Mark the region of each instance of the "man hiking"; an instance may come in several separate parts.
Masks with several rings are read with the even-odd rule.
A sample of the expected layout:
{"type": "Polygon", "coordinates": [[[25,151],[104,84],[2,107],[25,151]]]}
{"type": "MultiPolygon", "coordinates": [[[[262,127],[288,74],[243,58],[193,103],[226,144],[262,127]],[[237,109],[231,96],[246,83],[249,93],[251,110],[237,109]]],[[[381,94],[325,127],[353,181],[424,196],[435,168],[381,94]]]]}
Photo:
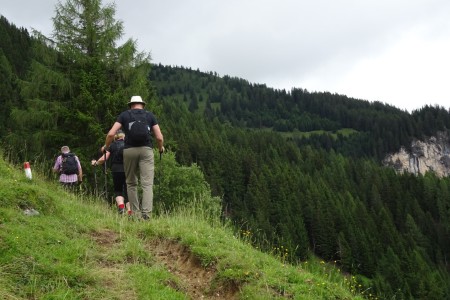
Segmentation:
{"type": "Polygon", "coordinates": [[[105,140],[105,144],[102,151],[108,150],[114,138],[116,132],[122,128],[125,134],[125,143],[123,153],[125,174],[126,178],[128,198],[131,205],[132,215],[149,221],[153,207],[154,158],[152,136],[156,139],[158,149],[160,154],[164,152],[163,140],[163,136],[155,116],[150,112],[144,109],[146,103],[142,100],[141,96],[132,96],[128,104],[130,110],[122,111],[108,133],[105,140]],[[138,198],[138,187],[139,179],[140,179],[142,190],[142,202],[138,198]]]}

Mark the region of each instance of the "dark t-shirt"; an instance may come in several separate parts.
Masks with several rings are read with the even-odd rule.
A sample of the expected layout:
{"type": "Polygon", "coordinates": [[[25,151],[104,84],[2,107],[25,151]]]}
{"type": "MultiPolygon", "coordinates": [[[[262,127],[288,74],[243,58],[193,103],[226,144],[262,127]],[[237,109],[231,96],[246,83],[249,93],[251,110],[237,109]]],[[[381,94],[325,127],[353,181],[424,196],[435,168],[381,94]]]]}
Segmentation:
{"type": "Polygon", "coordinates": [[[111,171],[114,172],[124,172],[123,159],[123,150],[124,146],[122,140],[116,140],[111,144],[109,149],[110,155],[110,159],[111,171]]]}
{"type": "MultiPolygon", "coordinates": [[[[128,144],[127,141],[127,136],[129,132],[129,123],[133,121],[132,117],[129,112],[130,111],[137,117],[134,118],[138,119],[137,118],[141,119],[139,116],[140,114],[145,115],[145,119],[150,128],[150,130],[153,126],[158,124],[158,123],[155,116],[150,112],[143,109],[133,109],[131,110],[123,111],[117,118],[117,122],[121,123],[123,131],[124,131],[125,135],[125,144],[124,149],[130,148],[135,146],[133,146],[128,144]]],[[[148,144],[144,146],[147,146],[152,147],[152,140],[150,137],[148,144]]]]}

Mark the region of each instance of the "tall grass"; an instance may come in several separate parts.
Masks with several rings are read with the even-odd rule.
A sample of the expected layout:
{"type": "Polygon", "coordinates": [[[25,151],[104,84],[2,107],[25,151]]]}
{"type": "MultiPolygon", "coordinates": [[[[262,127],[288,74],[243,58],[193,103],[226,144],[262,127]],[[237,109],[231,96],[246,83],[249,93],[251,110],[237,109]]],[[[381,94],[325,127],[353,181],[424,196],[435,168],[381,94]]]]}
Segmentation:
{"type": "MultiPolygon", "coordinates": [[[[361,294],[346,283],[347,277],[316,261],[294,265],[289,264],[277,253],[271,255],[254,248],[250,242],[238,234],[232,225],[221,220],[219,199],[211,197],[205,190],[194,190],[180,205],[162,206],[150,222],[132,221],[120,216],[102,199],[79,193],[68,193],[56,183],[47,181],[44,175],[34,172],[33,180],[27,180],[21,168],[0,160],[0,198],[3,204],[0,208],[0,299],[193,299],[201,295],[206,299],[212,299],[218,295],[231,299],[362,299],[361,294]],[[40,214],[31,216],[24,214],[26,208],[35,209],[40,214]],[[193,283],[190,277],[194,277],[199,283],[193,283]]],[[[176,170],[172,170],[167,178],[167,186],[180,181],[176,176],[176,170]]],[[[186,171],[183,176],[198,176],[196,169],[193,175],[186,171]]],[[[169,191],[165,191],[166,198],[171,196],[169,191]]]]}

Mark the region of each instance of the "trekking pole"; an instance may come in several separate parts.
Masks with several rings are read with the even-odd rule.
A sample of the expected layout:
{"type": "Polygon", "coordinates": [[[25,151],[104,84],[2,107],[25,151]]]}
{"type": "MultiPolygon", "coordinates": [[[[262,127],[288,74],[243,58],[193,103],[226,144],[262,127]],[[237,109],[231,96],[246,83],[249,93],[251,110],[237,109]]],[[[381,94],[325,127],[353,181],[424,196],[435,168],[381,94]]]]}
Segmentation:
{"type": "Polygon", "coordinates": [[[108,203],[109,203],[107,187],[107,172],[106,155],[106,148],[104,151],[104,182],[105,196],[108,203]]]}
{"type": "MultiPolygon", "coordinates": [[[[161,181],[162,177],[162,152],[159,152],[160,160],[160,169],[158,179],[159,184],[158,185],[158,194],[159,198],[161,198],[161,189],[162,179],[161,181]]],[[[161,202],[161,199],[159,199],[160,200],[161,202]]]]}
{"type": "Polygon", "coordinates": [[[94,166],[94,175],[95,191],[95,196],[98,197],[98,192],[97,177],[97,169],[95,165],[94,166]]]}
{"type": "Polygon", "coordinates": [[[80,193],[84,192],[83,191],[83,188],[82,181],[78,183],[79,194],[80,193]]]}

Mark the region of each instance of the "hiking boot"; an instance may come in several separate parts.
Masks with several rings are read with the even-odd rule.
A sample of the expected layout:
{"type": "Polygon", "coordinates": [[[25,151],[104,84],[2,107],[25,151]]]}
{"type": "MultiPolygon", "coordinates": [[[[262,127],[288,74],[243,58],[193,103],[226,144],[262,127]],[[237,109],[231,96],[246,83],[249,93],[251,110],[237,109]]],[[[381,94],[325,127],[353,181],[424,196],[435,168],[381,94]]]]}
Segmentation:
{"type": "Polygon", "coordinates": [[[145,214],[142,214],[142,219],[145,221],[150,220],[150,219],[149,215],[145,214]]]}

